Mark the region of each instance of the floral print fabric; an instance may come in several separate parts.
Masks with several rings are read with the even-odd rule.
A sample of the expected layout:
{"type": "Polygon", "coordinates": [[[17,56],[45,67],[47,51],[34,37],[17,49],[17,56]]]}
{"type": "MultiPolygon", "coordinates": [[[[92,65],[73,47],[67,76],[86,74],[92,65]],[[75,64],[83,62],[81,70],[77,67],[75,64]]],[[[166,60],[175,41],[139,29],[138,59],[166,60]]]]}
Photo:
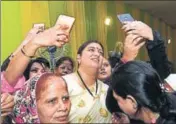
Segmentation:
{"type": "Polygon", "coordinates": [[[28,81],[30,82],[27,82],[25,87],[24,87],[20,90],[16,92],[15,97],[15,104],[12,117],[14,122],[17,123],[40,123],[37,112],[36,97],[36,84],[39,78],[40,77],[33,77],[33,78],[28,81]]]}

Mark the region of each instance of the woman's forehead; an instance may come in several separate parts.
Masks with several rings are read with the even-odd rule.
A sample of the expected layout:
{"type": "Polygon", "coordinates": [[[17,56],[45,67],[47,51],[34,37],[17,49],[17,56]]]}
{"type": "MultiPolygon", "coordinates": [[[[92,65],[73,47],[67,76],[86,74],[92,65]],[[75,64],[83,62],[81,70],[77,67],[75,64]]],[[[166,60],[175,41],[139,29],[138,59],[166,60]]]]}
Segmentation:
{"type": "Polygon", "coordinates": [[[102,48],[100,44],[96,43],[91,43],[87,45],[86,48],[96,48],[102,50],[102,48]]]}
{"type": "Polygon", "coordinates": [[[46,78],[42,76],[39,80],[37,84],[38,84],[38,88],[36,89],[44,89],[42,90],[46,89],[45,90],[49,88],[56,87],[61,88],[65,88],[66,87],[66,83],[64,81],[61,77],[51,76],[46,78]]]}
{"type": "Polygon", "coordinates": [[[70,66],[71,62],[68,60],[64,60],[61,64],[69,64],[70,66]]]}
{"type": "Polygon", "coordinates": [[[35,62],[34,62],[31,67],[42,67],[41,63],[35,62]]]}
{"type": "Polygon", "coordinates": [[[54,81],[56,82],[53,81],[49,84],[51,85],[47,85],[46,90],[47,91],[51,91],[52,92],[56,89],[60,91],[65,91],[66,89],[66,84],[62,81],[54,81]]]}
{"type": "Polygon", "coordinates": [[[57,76],[59,77],[53,76],[55,77],[50,77],[44,81],[47,81],[44,83],[52,85],[57,85],[62,87],[65,86],[65,82],[64,81],[61,77],[57,76]]]}

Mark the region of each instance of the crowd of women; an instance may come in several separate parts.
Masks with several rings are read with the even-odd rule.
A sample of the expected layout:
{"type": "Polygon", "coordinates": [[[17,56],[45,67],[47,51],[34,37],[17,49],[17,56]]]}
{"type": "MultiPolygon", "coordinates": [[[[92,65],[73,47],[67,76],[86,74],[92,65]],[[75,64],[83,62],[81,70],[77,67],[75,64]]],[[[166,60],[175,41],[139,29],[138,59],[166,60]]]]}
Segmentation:
{"type": "Polygon", "coordinates": [[[54,72],[50,72],[50,65],[47,59],[41,57],[35,58],[35,54],[39,48],[52,46],[63,47],[63,45],[69,42],[69,36],[70,34],[65,31],[68,29],[68,25],[57,25],[43,31],[36,27],[30,30],[27,36],[15,52],[14,52],[6,59],[1,67],[1,118],[2,123],[159,123],[164,124],[168,123],[172,124],[176,123],[176,95],[174,91],[167,91],[163,86],[163,81],[170,73],[170,69],[168,66],[168,59],[165,50],[164,42],[159,33],[153,30],[147,25],[140,21],[136,21],[132,22],[125,22],[122,27],[122,31],[126,34],[123,43],[123,52],[121,56],[114,55],[108,58],[104,58],[104,47],[99,41],[95,40],[86,41],[79,46],[75,63],[71,57],[63,57],[57,60],[54,72]],[[134,60],[143,46],[147,49],[150,60],[150,63],[134,60]],[[77,69],[74,68],[76,62],[78,65],[77,69]]]}

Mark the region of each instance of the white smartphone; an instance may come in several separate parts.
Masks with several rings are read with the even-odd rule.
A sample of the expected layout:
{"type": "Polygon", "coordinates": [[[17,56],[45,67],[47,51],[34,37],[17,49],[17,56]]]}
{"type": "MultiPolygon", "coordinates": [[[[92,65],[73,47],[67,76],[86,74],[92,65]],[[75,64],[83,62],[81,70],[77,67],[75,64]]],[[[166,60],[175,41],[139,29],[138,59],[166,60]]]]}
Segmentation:
{"type": "Polygon", "coordinates": [[[38,28],[42,31],[44,31],[45,27],[45,24],[43,23],[37,23],[33,25],[33,27],[38,28]]]}
{"type": "Polygon", "coordinates": [[[128,13],[124,14],[121,14],[117,15],[117,17],[122,24],[126,21],[131,21],[129,22],[134,21],[134,18],[128,13]]]}
{"type": "Polygon", "coordinates": [[[60,15],[57,20],[56,23],[56,25],[60,24],[64,24],[69,26],[69,28],[65,31],[69,33],[71,30],[75,21],[75,18],[70,16],[64,15],[60,15]]]}

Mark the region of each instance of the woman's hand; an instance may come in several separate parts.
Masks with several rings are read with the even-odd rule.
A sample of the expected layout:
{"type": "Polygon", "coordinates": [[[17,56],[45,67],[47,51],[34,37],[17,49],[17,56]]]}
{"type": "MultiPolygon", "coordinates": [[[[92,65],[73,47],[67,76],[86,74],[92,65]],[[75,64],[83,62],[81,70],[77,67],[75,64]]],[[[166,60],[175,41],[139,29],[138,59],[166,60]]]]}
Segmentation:
{"type": "Polygon", "coordinates": [[[127,35],[132,34],[140,36],[144,38],[144,39],[153,40],[153,34],[152,30],[149,26],[144,23],[140,21],[135,21],[131,22],[125,22],[122,28],[127,35]]]}
{"type": "Polygon", "coordinates": [[[37,35],[31,42],[35,44],[37,47],[41,47],[54,46],[61,47],[66,43],[67,43],[69,38],[69,34],[67,33],[66,32],[66,31],[69,27],[66,25],[55,25],[55,26],[44,31],[38,34],[37,35]]]}
{"type": "Polygon", "coordinates": [[[24,45],[35,37],[38,33],[43,32],[43,30],[42,30],[38,27],[33,27],[28,33],[23,42],[23,46],[24,45]]]}
{"type": "Polygon", "coordinates": [[[7,93],[3,93],[2,95],[1,93],[1,117],[3,117],[10,114],[12,112],[14,105],[14,97],[11,95],[7,93]]]}
{"type": "Polygon", "coordinates": [[[66,31],[69,27],[66,25],[57,25],[44,31],[40,33],[39,33],[24,46],[22,47],[21,51],[18,52],[11,60],[8,67],[5,72],[4,75],[5,79],[7,80],[10,85],[14,87],[16,84],[16,83],[18,80],[23,74],[31,59],[31,57],[35,56],[36,51],[41,47],[54,46],[61,47],[66,43],[68,42],[69,37],[69,33],[66,33],[66,31]],[[18,66],[19,64],[20,62],[20,66],[18,66]]]}
{"type": "Polygon", "coordinates": [[[145,42],[142,37],[137,35],[130,34],[126,36],[123,47],[123,54],[122,59],[127,60],[125,61],[130,61],[134,60],[137,56],[140,49],[145,43],[145,42]]]}
{"type": "MultiPolygon", "coordinates": [[[[35,27],[33,28],[29,31],[27,35],[18,48],[13,52],[13,56],[17,54],[16,53],[20,51],[23,46],[25,45],[35,37],[36,37],[37,34],[43,31],[43,29],[42,31],[39,27],[35,27]]],[[[11,58],[10,57],[10,59],[11,59],[11,58]]]]}

